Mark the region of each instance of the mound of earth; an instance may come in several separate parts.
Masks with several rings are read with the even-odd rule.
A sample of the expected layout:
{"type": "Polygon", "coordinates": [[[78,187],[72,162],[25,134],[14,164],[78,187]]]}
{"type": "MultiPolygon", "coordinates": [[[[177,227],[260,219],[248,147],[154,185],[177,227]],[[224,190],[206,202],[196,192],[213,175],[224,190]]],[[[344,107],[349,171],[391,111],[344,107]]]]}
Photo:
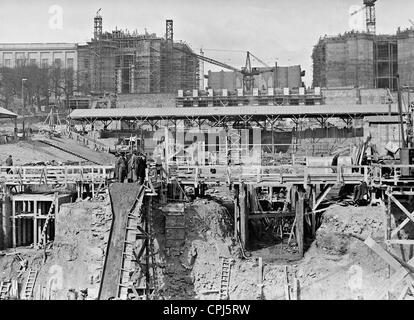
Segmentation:
{"type": "Polygon", "coordinates": [[[74,289],[77,291],[88,289],[88,299],[97,299],[101,277],[101,273],[112,219],[111,207],[108,195],[104,199],[98,200],[85,201],[69,204],[62,205],[56,220],[56,237],[50,252],[47,257],[46,263],[42,265],[37,282],[42,284],[50,293],[50,299],[67,299],[67,294],[69,289],[74,289]]]}

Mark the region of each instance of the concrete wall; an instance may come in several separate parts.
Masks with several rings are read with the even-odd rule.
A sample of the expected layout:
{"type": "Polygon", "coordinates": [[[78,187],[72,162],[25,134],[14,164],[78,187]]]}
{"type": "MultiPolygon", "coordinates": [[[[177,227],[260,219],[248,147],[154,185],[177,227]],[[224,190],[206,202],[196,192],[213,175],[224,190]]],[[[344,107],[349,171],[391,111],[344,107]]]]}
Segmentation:
{"type": "MultiPolygon", "coordinates": [[[[264,72],[254,77],[254,87],[261,89],[274,88],[296,88],[301,87],[302,82],[300,65],[294,65],[296,66],[277,67],[276,72],[264,72]]],[[[214,90],[227,89],[230,91],[243,87],[243,78],[240,72],[226,71],[222,71],[216,72],[208,71],[208,87],[214,90]]]]}
{"type": "Polygon", "coordinates": [[[388,99],[387,89],[368,89],[346,88],[322,88],[322,94],[324,98],[324,102],[327,104],[339,104],[343,105],[350,104],[378,104],[387,103],[388,99]]]}
{"type": "Polygon", "coordinates": [[[119,108],[152,107],[171,108],[175,107],[175,102],[176,94],[164,93],[152,94],[151,92],[146,94],[122,94],[118,95],[118,100],[117,107],[119,108]]]}
{"type": "Polygon", "coordinates": [[[348,33],[335,37],[327,37],[320,39],[318,43],[314,48],[312,56],[313,62],[313,85],[323,87],[344,87],[349,86],[353,87],[357,86],[361,88],[374,88],[374,38],[370,35],[362,33],[348,33]]]}
{"type": "Polygon", "coordinates": [[[406,33],[403,37],[399,38],[397,43],[398,49],[398,70],[400,77],[400,81],[401,85],[408,86],[414,86],[414,31],[406,33]]]}

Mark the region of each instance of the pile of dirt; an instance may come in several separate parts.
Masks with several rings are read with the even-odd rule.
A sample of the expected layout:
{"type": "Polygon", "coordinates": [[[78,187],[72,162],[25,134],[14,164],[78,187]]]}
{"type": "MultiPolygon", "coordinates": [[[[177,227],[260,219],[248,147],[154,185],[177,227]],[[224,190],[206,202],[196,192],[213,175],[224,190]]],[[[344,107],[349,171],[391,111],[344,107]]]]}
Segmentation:
{"type": "Polygon", "coordinates": [[[112,219],[111,207],[109,197],[106,196],[99,200],[97,199],[62,205],[56,220],[56,237],[45,264],[43,264],[39,274],[37,283],[47,288],[50,292],[50,299],[67,299],[67,294],[69,289],[74,289],[79,292],[81,290],[88,289],[88,299],[97,299],[101,277],[101,273],[112,219]]]}
{"type": "Polygon", "coordinates": [[[345,207],[334,205],[327,210],[324,214],[322,223],[317,232],[315,245],[326,253],[333,254],[343,254],[347,253],[348,248],[352,239],[346,234],[354,234],[363,238],[370,236],[374,239],[383,239],[384,234],[383,227],[385,216],[384,208],[380,207],[355,207],[351,206],[345,207]]]}
{"type": "Polygon", "coordinates": [[[20,247],[16,249],[9,249],[0,253],[0,281],[9,281],[15,278],[19,284],[19,290],[22,290],[27,279],[29,269],[38,271],[33,294],[36,300],[41,298],[53,300],[66,300],[69,288],[78,291],[88,289],[88,299],[97,299],[105,253],[111,224],[112,215],[109,197],[105,196],[102,198],[62,205],[56,218],[55,227],[55,239],[53,243],[47,245],[46,250],[29,247],[20,247]],[[23,269],[22,265],[24,260],[28,261],[23,269]]]}
{"type": "Polygon", "coordinates": [[[231,238],[232,234],[232,225],[231,218],[228,212],[224,207],[213,201],[199,199],[186,206],[185,211],[186,238],[185,242],[179,249],[166,254],[161,257],[162,261],[162,281],[160,293],[164,299],[198,299],[203,297],[208,291],[218,289],[220,282],[221,262],[220,257],[232,257],[236,250],[231,238]]]}
{"type": "Polygon", "coordinates": [[[325,212],[321,227],[317,231],[316,240],[306,254],[304,258],[296,268],[296,274],[301,285],[300,299],[315,299],[319,300],[332,299],[368,299],[387,276],[388,272],[387,264],[373,251],[360,240],[346,235],[350,233],[355,234],[363,238],[370,236],[379,243],[383,242],[385,207],[343,207],[335,205],[331,207],[325,212]]]}

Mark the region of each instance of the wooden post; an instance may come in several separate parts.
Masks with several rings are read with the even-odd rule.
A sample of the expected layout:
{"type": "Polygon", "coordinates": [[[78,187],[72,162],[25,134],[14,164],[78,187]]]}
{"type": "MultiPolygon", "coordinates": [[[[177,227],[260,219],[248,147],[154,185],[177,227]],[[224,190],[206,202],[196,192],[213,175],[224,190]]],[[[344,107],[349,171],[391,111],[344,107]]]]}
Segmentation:
{"type": "Polygon", "coordinates": [[[245,249],[247,247],[248,237],[248,218],[247,216],[248,212],[246,202],[246,188],[245,184],[242,182],[240,184],[240,198],[239,196],[240,202],[240,234],[242,245],[245,249]]]}
{"type": "Polygon", "coordinates": [[[34,214],[33,225],[33,244],[36,245],[37,245],[38,241],[37,236],[37,225],[38,213],[37,204],[37,200],[34,200],[33,209],[34,214]]]}
{"type": "MultiPolygon", "coordinates": [[[[316,233],[316,214],[312,208],[311,218],[312,228],[312,237],[315,237],[316,233]]],[[[316,202],[316,185],[312,185],[311,187],[312,199],[312,206],[314,206],[316,202]]]]}
{"type": "Polygon", "coordinates": [[[13,198],[12,203],[12,228],[13,240],[12,244],[13,248],[15,248],[17,244],[16,229],[15,209],[15,201],[13,198]]]}
{"type": "Polygon", "coordinates": [[[239,235],[240,231],[240,224],[239,226],[240,220],[240,209],[239,205],[240,201],[239,190],[239,185],[235,185],[234,188],[235,195],[234,200],[234,237],[237,239],[239,235]]]}
{"type": "Polygon", "coordinates": [[[17,132],[18,134],[17,120],[17,116],[14,120],[14,138],[16,141],[18,137],[17,132]]]}
{"type": "MultiPolygon", "coordinates": [[[[26,245],[26,219],[24,218],[19,220],[21,221],[21,229],[20,231],[21,235],[21,239],[22,245],[26,245]]],[[[23,213],[27,214],[29,210],[25,200],[23,200],[23,213]]]]}
{"type": "Polygon", "coordinates": [[[298,194],[298,199],[296,205],[296,238],[298,246],[298,248],[300,256],[303,256],[304,250],[304,195],[301,191],[298,194]]]}
{"type": "MultiPolygon", "coordinates": [[[[387,203],[386,218],[385,237],[387,249],[391,249],[389,243],[386,241],[391,239],[391,222],[392,224],[391,217],[391,199],[389,195],[391,193],[391,189],[389,186],[386,193],[387,197],[387,203]]],[[[387,265],[387,278],[390,278],[391,276],[391,270],[390,265],[387,265]]]]}

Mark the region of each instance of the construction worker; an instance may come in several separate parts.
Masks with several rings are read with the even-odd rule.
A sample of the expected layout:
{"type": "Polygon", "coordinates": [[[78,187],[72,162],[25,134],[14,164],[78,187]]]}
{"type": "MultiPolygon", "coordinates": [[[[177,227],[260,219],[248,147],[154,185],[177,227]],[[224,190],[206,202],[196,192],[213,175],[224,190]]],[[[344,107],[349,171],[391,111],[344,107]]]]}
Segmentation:
{"type": "MultiPolygon", "coordinates": [[[[12,155],[8,155],[10,156],[6,159],[5,164],[6,162],[6,166],[11,167],[13,166],[13,162],[12,155]]],[[[11,171],[12,169],[11,168],[7,168],[6,173],[12,172],[11,171]]]]}
{"type": "Polygon", "coordinates": [[[136,182],[138,179],[138,161],[139,163],[138,153],[135,149],[128,163],[129,175],[129,179],[133,181],[131,182],[136,182]]]}
{"type": "Polygon", "coordinates": [[[162,167],[162,160],[160,155],[157,155],[155,163],[156,168],[157,176],[160,176],[161,175],[162,167]]]}
{"type": "Polygon", "coordinates": [[[127,168],[127,164],[126,159],[124,155],[121,155],[119,159],[120,159],[119,162],[119,182],[124,182],[126,175],[127,168]]]}
{"type": "Polygon", "coordinates": [[[147,169],[146,156],[143,154],[141,154],[138,161],[138,171],[139,183],[142,185],[144,183],[146,175],[146,167],[147,169]]]}
{"type": "Polygon", "coordinates": [[[120,156],[117,152],[115,155],[116,158],[115,163],[114,177],[117,182],[119,179],[119,158],[120,156]]]}

